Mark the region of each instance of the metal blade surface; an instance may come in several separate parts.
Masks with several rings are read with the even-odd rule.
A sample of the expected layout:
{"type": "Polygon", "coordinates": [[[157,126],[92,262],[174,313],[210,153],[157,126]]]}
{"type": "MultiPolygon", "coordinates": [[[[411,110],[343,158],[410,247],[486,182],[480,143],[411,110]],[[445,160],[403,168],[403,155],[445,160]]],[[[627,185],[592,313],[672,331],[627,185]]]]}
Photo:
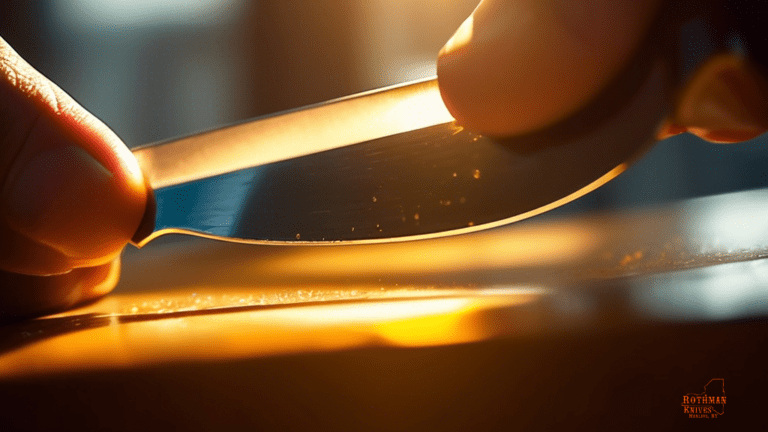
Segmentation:
{"type": "Polygon", "coordinates": [[[665,88],[663,67],[652,68],[627,77],[635,82],[634,96],[624,101],[604,119],[585,128],[577,123],[514,139],[494,139],[468,131],[445,118],[443,104],[434,109],[443,111],[431,116],[427,106],[414,107],[404,100],[435,100],[437,88],[433,81],[394,95],[383,93],[342,100],[332,116],[333,128],[324,128],[329,116],[306,114],[323,106],[297,112],[301,120],[291,125],[291,113],[241,126],[244,130],[214,131],[214,137],[192,137],[181,143],[140,149],[139,160],[145,170],[153,170],[146,162],[154,152],[186,162],[186,152],[208,153],[210,164],[194,153],[197,166],[184,175],[156,173],[154,185],[171,185],[156,189],[158,209],[155,232],[140,245],[166,232],[187,232],[237,241],[293,243],[374,242],[417,239],[478,230],[517,221],[543,212],[573,200],[612,179],[655,140],[653,135],[667,111],[669,96],[665,88]],[[259,122],[271,122],[287,136],[271,141],[259,132],[259,122]],[[405,125],[389,119],[377,124],[375,112],[415,120],[408,110],[428,114],[405,125]],[[270,155],[259,163],[260,150],[279,145],[282,156],[270,155]],[[310,141],[309,148],[304,141],[297,152],[288,147],[291,139],[310,141]],[[197,177],[201,179],[173,185],[173,181],[197,177]],[[214,172],[218,175],[198,175],[196,171],[214,172]],[[319,124],[315,134],[312,129],[314,120],[319,124]],[[248,167],[232,171],[239,163],[248,167]],[[222,168],[221,157],[229,158],[222,168]],[[358,123],[365,117],[371,124],[358,123]]]}
{"type": "Polygon", "coordinates": [[[140,147],[133,152],[152,187],[156,189],[228,173],[243,169],[337,148],[452,121],[452,117],[443,104],[435,78],[389,87],[277,114],[166,142],[140,147]]]}

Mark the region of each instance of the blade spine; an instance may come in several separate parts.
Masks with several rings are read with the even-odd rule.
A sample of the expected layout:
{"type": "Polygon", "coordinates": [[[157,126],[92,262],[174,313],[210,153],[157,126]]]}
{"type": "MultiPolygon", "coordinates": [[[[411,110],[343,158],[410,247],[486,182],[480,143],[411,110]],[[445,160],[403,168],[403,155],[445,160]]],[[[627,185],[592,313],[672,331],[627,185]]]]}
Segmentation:
{"type": "Polygon", "coordinates": [[[326,105],[337,103],[344,102],[350,99],[358,98],[410,86],[432,82],[437,80],[437,76],[433,76],[415,80],[372,89],[320,102],[279,111],[237,121],[200,130],[189,134],[181,135],[153,142],[141,144],[131,149],[132,152],[144,150],[148,148],[161,146],[184,139],[192,138],[219,130],[235,127],[254,122],[320,107],[326,105]]]}
{"type": "MultiPolygon", "coordinates": [[[[234,124],[179,138],[141,146],[132,151],[154,189],[168,187],[243,169],[356,144],[394,134],[452,121],[452,117],[439,99],[440,111],[405,128],[392,127],[385,118],[379,128],[387,130],[373,133],[358,133],[364,138],[345,141],[338,139],[334,142],[308,150],[283,149],[279,157],[262,157],[259,163],[231,163],[231,146],[221,149],[210,143],[221,135],[230,135],[229,140],[241,138],[236,135],[259,135],[258,127],[263,125],[262,135],[279,134],[284,141],[291,133],[281,132],[281,123],[287,123],[286,130],[291,124],[314,123],[320,124],[321,134],[329,134],[330,127],[323,128],[322,123],[327,117],[345,109],[352,113],[342,113],[341,119],[332,118],[334,123],[340,125],[353,123],[360,118],[371,117],[377,112],[383,110],[387,114],[394,110],[386,108],[401,99],[394,96],[408,93],[410,89],[427,86],[426,90],[411,91],[415,96],[425,98],[410,104],[423,106],[410,106],[411,111],[427,108],[427,102],[433,109],[439,94],[435,77],[424,79],[368,91],[320,103],[239,122],[234,124]],[[191,157],[197,158],[196,166],[209,168],[206,172],[180,168],[178,164],[169,163],[175,159],[182,160],[191,157]],[[352,109],[356,105],[362,104],[366,100],[373,101],[374,108],[367,113],[352,109]],[[223,169],[207,161],[215,159],[230,158],[223,169]]],[[[409,117],[412,121],[412,116],[394,113],[394,119],[409,117]]],[[[331,131],[329,135],[338,137],[343,134],[331,131]]],[[[292,134],[300,137],[301,131],[292,134]]]]}

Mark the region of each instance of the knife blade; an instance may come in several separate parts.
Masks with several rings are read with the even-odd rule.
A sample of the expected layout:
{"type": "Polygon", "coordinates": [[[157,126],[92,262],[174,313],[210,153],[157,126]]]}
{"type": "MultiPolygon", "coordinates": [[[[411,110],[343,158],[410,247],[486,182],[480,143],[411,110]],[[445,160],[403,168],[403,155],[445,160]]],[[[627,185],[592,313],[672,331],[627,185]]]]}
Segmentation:
{"type": "Polygon", "coordinates": [[[611,121],[583,133],[569,136],[551,131],[511,140],[482,136],[458,126],[443,105],[435,78],[346,98],[140,149],[133,151],[155,194],[157,206],[154,232],[134,242],[140,246],[161,235],[173,232],[255,243],[294,243],[375,242],[416,239],[469,232],[518,221],[546,211],[591,191],[622,172],[633,157],[648,145],[650,136],[631,131],[654,131],[664,114],[656,108],[664,104],[662,72],[658,67],[637,90],[636,94],[611,121]]]}
{"type": "Polygon", "coordinates": [[[356,95],[239,124],[185,138],[138,148],[134,153],[154,193],[143,224],[133,241],[138,247],[165,233],[185,233],[240,242],[287,244],[365,243],[410,240],[470,232],[511,223],[542,213],[580,197],[620,174],[656,141],[657,132],[672,110],[674,99],[696,67],[719,50],[742,51],[744,39],[738,39],[740,19],[725,23],[720,19],[718,5],[692,10],[680,2],[667,2],[629,64],[587,107],[551,127],[522,136],[497,138],[477,134],[456,123],[443,104],[435,78],[356,95]],[[712,36],[710,50],[690,50],[707,35],[712,36]],[[692,31],[691,25],[710,26],[708,34],[692,31]]]}

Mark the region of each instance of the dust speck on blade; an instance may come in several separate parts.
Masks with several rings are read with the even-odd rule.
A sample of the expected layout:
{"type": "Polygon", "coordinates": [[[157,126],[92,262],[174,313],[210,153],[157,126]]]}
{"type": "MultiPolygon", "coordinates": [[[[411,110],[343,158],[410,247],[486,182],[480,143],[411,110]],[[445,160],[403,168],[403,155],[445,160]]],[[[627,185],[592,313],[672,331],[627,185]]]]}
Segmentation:
{"type": "Polygon", "coordinates": [[[375,202],[373,203],[377,202],[377,199],[374,195],[372,198],[372,202],[375,202]]]}
{"type": "Polygon", "coordinates": [[[479,169],[475,169],[473,173],[473,177],[476,179],[479,179],[481,175],[480,171],[479,169]]]}
{"type": "Polygon", "coordinates": [[[414,216],[414,220],[417,220],[418,222],[419,218],[419,213],[415,213],[414,216]]]}
{"type": "Polygon", "coordinates": [[[300,239],[300,233],[297,233],[295,237],[297,241],[298,240],[300,239]]]}

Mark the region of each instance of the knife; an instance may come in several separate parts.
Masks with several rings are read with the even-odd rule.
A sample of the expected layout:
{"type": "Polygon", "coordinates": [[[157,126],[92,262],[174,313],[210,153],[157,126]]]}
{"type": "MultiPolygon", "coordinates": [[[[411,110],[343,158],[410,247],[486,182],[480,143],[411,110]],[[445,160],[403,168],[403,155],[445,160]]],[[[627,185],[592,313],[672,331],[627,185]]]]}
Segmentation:
{"type": "Polygon", "coordinates": [[[470,232],[507,224],[546,212],[586,194],[620,174],[656,141],[657,132],[672,110],[675,98],[695,68],[718,52],[744,50],[736,20],[726,22],[714,13],[721,7],[684,8],[684,2],[670,2],[662,10],[631,63],[586,108],[552,127],[523,136],[499,138],[480,135],[457,125],[443,104],[435,78],[356,95],[167,142],[142,147],[133,151],[153,191],[142,225],[132,240],[138,247],[165,233],[184,233],[233,241],[265,244],[368,243],[419,239],[470,232]],[[709,48],[690,50],[693,42],[709,48]]]}

